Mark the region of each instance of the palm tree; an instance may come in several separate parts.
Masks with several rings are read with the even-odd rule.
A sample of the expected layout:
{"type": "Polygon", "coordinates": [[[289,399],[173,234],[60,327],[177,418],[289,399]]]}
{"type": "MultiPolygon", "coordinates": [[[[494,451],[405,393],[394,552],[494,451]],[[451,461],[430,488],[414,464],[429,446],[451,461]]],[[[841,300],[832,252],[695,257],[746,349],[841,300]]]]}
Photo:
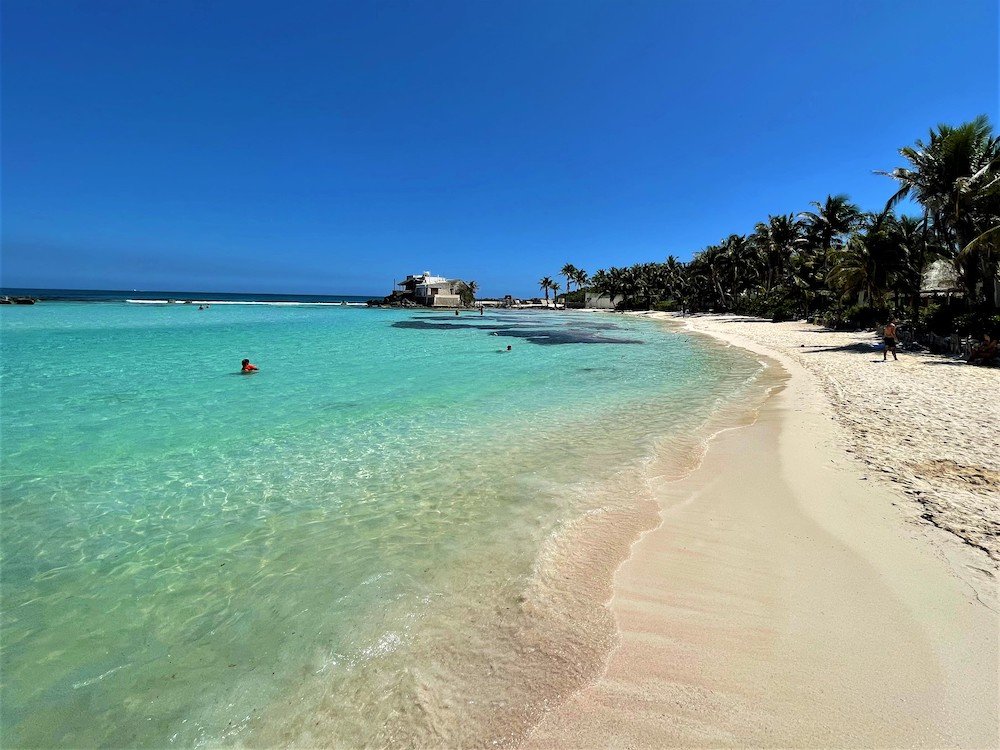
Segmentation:
{"type": "Polygon", "coordinates": [[[796,221],[794,215],[769,216],[767,223],[758,223],[755,229],[753,240],[762,254],[767,269],[764,290],[770,292],[780,281],[784,275],[785,268],[792,253],[801,241],[801,227],[796,221]]]}
{"type": "Polygon", "coordinates": [[[823,292],[823,281],[827,274],[820,271],[820,265],[826,262],[826,254],[811,250],[804,249],[794,253],[790,259],[788,279],[789,283],[789,291],[793,292],[799,298],[804,316],[808,318],[812,309],[813,301],[823,292]]]}
{"type": "Polygon", "coordinates": [[[992,203],[996,209],[997,190],[1000,186],[1000,137],[994,137],[989,120],[984,114],[973,120],[954,127],[942,124],[930,131],[928,144],[917,139],[914,146],[900,148],[900,154],[910,163],[910,167],[900,167],[888,172],[877,172],[891,177],[900,183],[900,187],[887,203],[887,207],[893,207],[905,198],[913,198],[926,209],[941,240],[957,250],[966,246],[979,234],[974,227],[977,209],[986,208],[979,203],[992,203]]]}
{"type": "Polygon", "coordinates": [[[570,289],[570,285],[573,281],[577,270],[575,266],[571,264],[565,264],[560,271],[560,274],[564,276],[566,280],[566,292],[569,293],[570,289]]]}
{"type": "MultiPolygon", "coordinates": [[[[582,290],[587,283],[589,278],[588,273],[582,269],[576,269],[573,275],[573,281],[577,286],[577,290],[582,290]]],[[[581,299],[581,304],[585,306],[585,295],[582,301],[581,299]]]]}
{"type": "Polygon", "coordinates": [[[888,287],[884,271],[871,251],[863,235],[854,235],[848,241],[846,247],[835,252],[835,264],[829,275],[830,282],[841,291],[844,297],[856,298],[859,302],[866,299],[871,306],[879,306],[888,287]]]}
{"type": "MultiPolygon", "coordinates": [[[[997,267],[994,253],[978,254],[988,243],[974,241],[1000,223],[1000,137],[993,136],[989,119],[983,115],[956,127],[942,124],[929,132],[929,142],[918,141],[899,150],[910,166],[879,172],[896,180],[900,187],[887,203],[887,210],[907,198],[915,199],[924,209],[921,269],[926,260],[930,234],[934,236],[950,257],[955,257],[971,294],[976,294],[977,282],[981,282],[986,304],[996,306],[996,297],[986,288],[995,283],[997,267]],[[968,262],[975,255],[976,261],[968,262]]],[[[919,313],[919,294],[912,299],[914,323],[919,313]]]]}
{"type": "Polygon", "coordinates": [[[906,268],[904,251],[895,234],[897,220],[888,210],[878,214],[870,214],[865,220],[865,231],[856,233],[848,240],[846,247],[835,253],[836,264],[830,273],[830,281],[843,292],[845,296],[856,295],[863,296],[870,300],[869,304],[874,307],[883,307],[886,295],[899,281],[906,268]]]}
{"type": "MultiPolygon", "coordinates": [[[[558,309],[558,292],[560,288],[560,283],[553,281],[550,287],[553,293],[553,297],[554,307],[558,309]]],[[[565,300],[564,302],[564,308],[565,306],[565,300]]]]}
{"type": "Polygon", "coordinates": [[[667,296],[680,300],[681,294],[683,264],[672,254],[668,256],[664,265],[664,285],[667,296]]]}
{"type": "Polygon", "coordinates": [[[857,206],[850,202],[849,196],[842,194],[828,196],[823,203],[814,201],[810,203],[816,210],[801,213],[798,218],[805,230],[818,244],[817,249],[821,252],[824,275],[829,269],[830,253],[842,245],[841,237],[848,235],[855,227],[861,217],[861,213],[857,206]]]}
{"type": "Polygon", "coordinates": [[[553,288],[554,281],[551,277],[546,276],[539,280],[539,287],[544,291],[545,297],[546,306],[547,308],[549,290],[553,288]]]}
{"type": "Polygon", "coordinates": [[[622,280],[622,269],[613,267],[606,271],[603,269],[598,270],[594,275],[592,279],[592,287],[600,294],[608,297],[613,309],[616,309],[615,297],[620,296],[623,287],[622,280]]]}
{"type": "Polygon", "coordinates": [[[899,262],[894,287],[895,292],[894,308],[900,309],[900,297],[904,296],[911,302],[916,299],[919,307],[919,297],[923,279],[924,266],[938,258],[936,247],[924,248],[923,219],[909,216],[895,217],[891,215],[886,223],[886,241],[895,247],[899,262]]]}
{"type": "Polygon", "coordinates": [[[996,224],[976,237],[956,255],[956,262],[964,272],[964,276],[968,279],[974,275],[978,275],[983,281],[983,293],[987,306],[998,307],[997,289],[1000,285],[1000,275],[997,270],[1000,265],[1000,219],[996,224]],[[987,287],[992,284],[994,287],[992,296],[987,287]]]}
{"type": "Polygon", "coordinates": [[[458,286],[459,295],[463,305],[470,306],[475,302],[475,294],[478,290],[478,283],[475,281],[461,281],[458,286]]]}

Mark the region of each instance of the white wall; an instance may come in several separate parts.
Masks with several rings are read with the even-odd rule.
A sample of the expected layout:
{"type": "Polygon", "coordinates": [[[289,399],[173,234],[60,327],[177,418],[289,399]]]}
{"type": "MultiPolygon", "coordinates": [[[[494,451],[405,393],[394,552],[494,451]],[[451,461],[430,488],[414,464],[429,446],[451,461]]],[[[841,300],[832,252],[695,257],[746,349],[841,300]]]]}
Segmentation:
{"type": "MultiPolygon", "coordinates": [[[[589,308],[604,309],[613,309],[612,300],[606,295],[598,295],[588,290],[585,294],[585,307],[589,308]]],[[[616,295],[614,299],[616,303],[622,300],[621,295],[616,295]]]]}

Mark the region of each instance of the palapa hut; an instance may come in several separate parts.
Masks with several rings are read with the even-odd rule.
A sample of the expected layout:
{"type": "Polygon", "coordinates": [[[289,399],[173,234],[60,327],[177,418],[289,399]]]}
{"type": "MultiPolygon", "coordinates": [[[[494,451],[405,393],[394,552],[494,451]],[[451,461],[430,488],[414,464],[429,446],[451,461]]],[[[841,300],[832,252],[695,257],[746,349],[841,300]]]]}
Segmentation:
{"type": "Polygon", "coordinates": [[[920,293],[923,298],[933,298],[943,294],[948,299],[954,294],[963,294],[964,290],[960,282],[953,262],[942,258],[931,263],[924,271],[920,293]]]}

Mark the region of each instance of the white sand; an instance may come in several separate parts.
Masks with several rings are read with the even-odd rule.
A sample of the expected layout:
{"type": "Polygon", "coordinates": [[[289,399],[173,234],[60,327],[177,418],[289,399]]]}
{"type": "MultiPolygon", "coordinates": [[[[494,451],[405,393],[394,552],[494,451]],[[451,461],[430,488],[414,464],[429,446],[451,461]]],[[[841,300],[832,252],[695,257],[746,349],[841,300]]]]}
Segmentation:
{"type": "Polygon", "coordinates": [[[945,360],[901,354],[899,363],[876,364],[873,350],[845,348],[870,343],[874,337],[822,332],[800,323],[772,324],[725,318],[697,318],[691,326],[776,358],[790,374],[786,387],[769,400],[755,425],[716,436],[700,468],[686,478],[660,487],[662,525],[639,540],[615,577],[611,606],[621,637],[602,678],[547,715],[526,743],[531,747],[998,747],[998,632],[995,577],[997,486],[997,372],[937,363],[945,360]],[[925,513],[945,532],[920,518],[925,513]]]}
{"type": "Polygon", "coordinates": [[[899,352],[899,361],[882,362],[879,337],[871,333],[835,332],[798,322],[774,324],[736,316],[708,316],[686,319],[691,329],[749,342],[786,355],[813,374],[833,406],[832,412],[844,429],[845,448],[872,469],[871,477],[895,482],[912,500],[911,509],[925,521],[948,531],[987,554],[992,561],[983,559],[982,566],[995,571],[1000,559],[1000,373],[999,369],[968,366],[962,361],[936,355],[899,352]]]}

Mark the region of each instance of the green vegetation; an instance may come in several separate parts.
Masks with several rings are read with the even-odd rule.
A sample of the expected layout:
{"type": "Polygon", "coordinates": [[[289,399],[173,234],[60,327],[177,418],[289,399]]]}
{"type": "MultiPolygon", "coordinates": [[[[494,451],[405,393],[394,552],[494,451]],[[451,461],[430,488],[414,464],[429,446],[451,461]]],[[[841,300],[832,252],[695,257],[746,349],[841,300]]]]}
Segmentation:
{"type": "MultiPolygon", "coordinates": [[[[800,214],[773,214],[747,234],[734,234],[696,253],[687,264],[670,255],[666,260],[598,270],[589,281],[589,290],[611,297],[619,309],[735,312],[783,320],[802,317],[833,326],[865,327],[893,314],[908,319],[904,323],[940,334],[988,330],[1000,323],[998,304],[1000,253],[1000,142],[985,115],[956,127],[943,125],[931,130],[928,139],[899,150],[907,165],[882,173],[897,182],[899,188],[878,211],[864,213],[845,195],[831,195],[800,214]],[[957,297],[922,305],[921,291],[924,274],[932,262],[943,259],[954,269],[959,286],[957,297]],[[894,210],[907,199],[921,212],[918,216],[897,215],[894,210]]],[[[588,282],[586,273],[567,263],[561,270],[568,292],[572,283],[581,291],[588,282]]],[[[547,276],[542,282],[542,289],[559,289],[547,276]]]]}
{"type": "Polygon", "coordinates": [[[468,307],[473,305],[475,301],[475,295],[478,290],[478,283],[475,281],[462,281],[457,285],[457,289],[462,305],[468,307]]]}
{"type": "Polygon", "coordinates": [[[539,286],[543,291],[545,295],[545,300],[547,305],[548,300],[549,290],[554,288],[555,285],[553,280],[551,277],[545,276],[539,280],[539,286]]]}

